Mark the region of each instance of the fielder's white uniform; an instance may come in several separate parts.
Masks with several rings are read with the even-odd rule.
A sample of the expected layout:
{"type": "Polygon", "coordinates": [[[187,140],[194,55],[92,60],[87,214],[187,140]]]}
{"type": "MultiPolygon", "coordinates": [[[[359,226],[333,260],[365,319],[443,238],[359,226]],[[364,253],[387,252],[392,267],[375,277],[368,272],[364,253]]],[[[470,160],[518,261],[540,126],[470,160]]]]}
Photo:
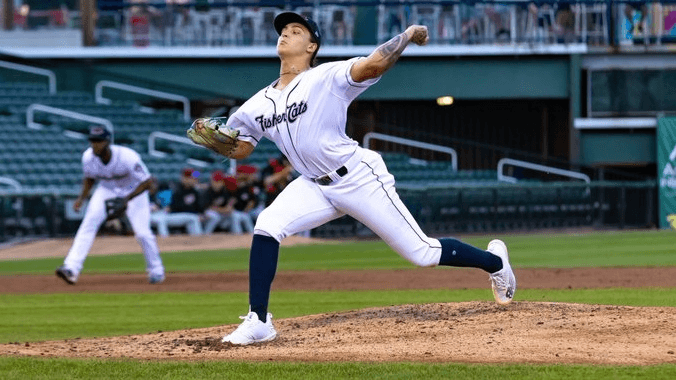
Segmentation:
{"type": "Polygon", "coordinates": [[[301,73],[281,91],[274,88],[276,82],[258,92],[229,117],[228,126],[240,130],[239,138],[255,145],[264,137],[272,140],[301,175],[286,187],[270,206],[260,214],[255,227],[255,233],[271,236],[279,242],[287,236],[316,227],[347,214],[366,225],[402,256],[418,266],[438,266],[441,253],[440,241],[426,236],[396,193],[394,177],[389,173],[380,155],[373,151],[359,147],[358,143],[345,134],[347,107],[360,94],[377,82],[377,78],[358,83],[353,81],[350,72],[352,66],[360,57],[348,60],[326,63],[301,73]]]}
{"type": "MultiPolygon", "coordinates": [[[[91,147],[84,152],[82,159],[84,177],[94,179],[99,182],[89,201],[84,218],[75,236],[74,242],[64,262],[64,266],[71,271],[77,277],[81,271],[99,228],[106,218],[105,207],[105,200],[116,197],[126,197],[141,183],[149,179],[150,175],[146,167],[137,152],[129,148],[110,144],[111,158],[108,164],[104,164],[99,157],[94,154],[91,147]]],[[[161,259],[156,239],[150,227],[150,205],[148,192],[146,191],[129,200],[126,211],[126,215],[131,225],[137,240],[141,245],[146,262],[146,269],[149,276],[164,276],[164,269],[161,259]]]]}

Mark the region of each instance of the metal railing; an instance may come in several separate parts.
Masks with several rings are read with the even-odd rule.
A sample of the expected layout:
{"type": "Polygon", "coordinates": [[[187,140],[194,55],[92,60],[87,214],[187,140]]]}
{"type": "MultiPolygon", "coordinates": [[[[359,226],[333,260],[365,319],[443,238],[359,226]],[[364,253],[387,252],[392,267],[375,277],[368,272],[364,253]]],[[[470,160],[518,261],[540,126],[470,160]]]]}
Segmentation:
{"type": "Polygon", "coordinates": [[[497,170],[497,177],[498,181],[513,183],[517,183],[518,179],[514,177],[506,175],[503,172],[506,165],[510,165],[524,168],[550,174],[554,174],[571,178],[583,180],[587,183],[591,182],[590,177],[581,173],[538,164],[507,158],[503,158],[498,161],[497,170]]]}
{"type": "Polygon", "coordinates": [[[149,96],[152,97],[170,100],[179,102],[183,104],[184,121],[190,121],[191,117],[190,110],[190,101],[187,97],[176,94],[155,90],[140,87],[107,80],[102,80],[97,83],[95,87],[95,102],[108,105],[112,104],[112,100],[103,96],[103,88],[107,87],[149,96]]]}
{"type": "Polygon", "coordinates": [[[56,76],[54,72],[50,70],[29,66],[25,65],[2,61],[0,61],[0,67],[13,70],[44,76],[48,77],[48,88],[50,94],[55,94],[57,90],[56,81],[56,76]]]}
{"type": "Polygon", "coordinates": [[[654,129],[657,125],[657,118],[631,118],[578,118],[574,119],[574,129],[614,129],[619,128],[654,129]]]}
{"type": "MultiPolygon", "coordinates": [[[[559,182],[535,184],[529,183],[476,186],[456,186],[433,189],[398,190],[399,195],[423,230],[430,234],[448,235],[453,233],[491,231],[516,231],[571,227],[607,229],[640,228],[655,228],[658,214],[657,182],[614,182],[594,181],[590,184],[573,182],[559,182]]],[[[64,215],[64,210],[70,210],[69,201],[77,197],[78,192],[37,192],[24,189],[23,191],[11,190],[0,192],[0,215],[5,215],[0,220],[0,242],[27,237],[34,233],[46,234],[51,237],[74,236],[78,224],[68,223],[64,215]],[[11,218],[26,217],[26,208],[38,195],[47,201],[47,211],[37,216],[28,216],[28,227],[6,222],[11,218]],[[47,225],[42,227],[42,231],[33,232],[38,217],[47,218],[47,225]],[[20,201],[24,209],[18,210],[11,206],[20,201]]],[[[312,230],[312,237],[355,237],[366,228],[353,218],[345,217],[331,222],[312,230]]]]}
{"type": "MultiPolygon", "coordinates": [[[[43,125],[35,121],[35,112],[43,112],[58,115],[99,125],[105,126],[111,134],[111,144],[114,140],[114,127],[111,121],[106,119],[73,111],[35,103],[28,106],[26,110],[26,126],[29,128],[38,130],[43,129],[43,125]]],[[[83,138],[86,136],[74,131],[64,130],[63,133],[69,137],[78,138],[83,138]]]]}
{"type": "Polygon", "coordinates": [[[0,176],[0,184],[4,184],[12,187],[14,191],[19,192],[20,192],[24,189],[22,189],[22,185],[17,181],[12,178],[8,177],[0,176]]]}
{"type": "Polygon", "coordinates": [[[368,132],[363,139],[363,147],[369,148],[370,144],[370,141],[375,139],[418,148],[435,151],[448,154],[451,156],[451,166],[453,171],[457,173],[458,167],[458,163],[457,152],[453,149],[448,147],[412,140],[388,135],[374,132],[368,132]]]}
{"type": "MultiPolygon", "coordinates": [[[[165,158],[170,154],[162,151],[161,151],[156,148],[156,140],[161,139],[168,140],[174,142],[188,145],[192,147],[198,147],[202,149],[208,149],[195,143],[187,137],[156,131],[150,134],[148,138],[148,153],[152,156],[160,158],[165,158]]],[[[205,167],[209,165],[201,161],[189,158],[187,162],[196,166],[205,167]]],[[[230,159],[230,166],[228,170],[229,174],[235,175],[236,167],[236,159],[230,159]]]]}
{"type": "MultiPolygon", "coordinates": [[[[423,24],[428,26],[430,33],[430,43],[434,45],[515,43],[568,44],[576,42],[593,45],[626,45],[637,44],[657,46],[675,41],[671,17],[676,8],[668,2],[645,2],[630,0],[480,0],[434,0],[421,1],[407,0],[339,1],[300,1],[290,0],[258,5],[254,2],[223,0],[171,2],[160,0],[119,2],[98,0],[96,35],[99,46],[254,46],[275,45],[277,36],[270,24],[273,17],[279,12],[292,10],[311,17],[317,22],[322,33],[324,46],[368,45],[383,42],[402,31],[409,24],[423,24]],[[368,19],[372,19],[373,36],[356,33],[368,19]]],[[[67,10],[54,9],[45,23],[45,11],[30,11],[26,16],[14,20],[15,28],[26,31],[77,28],[81,23],[81,16],[77,9],[67,10]]]]}
{"type": "MultiPolygon", "coordinates": [[[[431,234],[446,235],[460,232],[467,233],[498,231],[521,231],[566,228],[616,229],[631,228],[655,228],[657,220],[657,185],[655,181],[639,182],[618,182],[594,181],[590,183],[565,181],[538,183],[523,182],[515,184],[458,185],[424,189],[405,189],[398,186],[398,192],[402,200],[423,230],[431,234]]],[[[312,230],[312,236],[329,238],[374,235],[364,225],[351,218],[340,218],[312,230]]]]}

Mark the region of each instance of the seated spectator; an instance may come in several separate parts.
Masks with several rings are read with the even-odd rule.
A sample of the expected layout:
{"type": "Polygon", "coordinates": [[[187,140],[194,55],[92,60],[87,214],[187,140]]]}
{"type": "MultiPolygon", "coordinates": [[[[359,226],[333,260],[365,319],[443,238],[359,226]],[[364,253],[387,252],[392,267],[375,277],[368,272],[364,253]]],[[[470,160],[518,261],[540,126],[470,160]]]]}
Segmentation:
{"type": "Polygon", "coordinates": [[[557,4],[555,14],[555,21],[553,25],[553,29],[556,34],[557,42],[562,43],[569,43],[574,42],[576,38],[575,33],[575,14],[574,14],[570,3],[561,2],[557,4]]]}
{"type": "Polygon", "coordinates": [[[235,194],[235,202],[233,207],[231,232],[237,235],[242,234],[244,230],[248,233],[253,233],[254,228],[253,219],[251,213],[258,205],[260,201],[260,188],[254,185],[255,177],[257,171],[255,167],[248,165],[242,165],[237,168],[237,188],[235,194]]]}
{"type": "Polygon", "coordinates": [[[495,4],[491,5],[484,5],[484,12],[494,25],[495,29],[495,34],[496,38],[501,39],[503,38],[506,39],[510,38],[510,34],[509,25],[505,25],[504,19],[510,20],[509,19],[510,6],[502,4],[495,4]]]}
{"type": "Polygon", "coordinates": [[[158,235],[164,237],[169,236],[169,227],[185,227],[190,235],[194,236],[203,234],[201,219],[200,194],[196,186],[198,182],[199,172],[191,168],[186,168],[183,172],[179,183],[172,191],[170,203],[162,209],[155,212],[151,215],[151,224],[156,224],[158,235]]]}
{"type": "Polygon", "coordinates": [[[153,177],[152,187],[149,189],[150,205],[150,219],[151,227],[155,226],[158,232],[156,233],[160,236],[168,236],[168,229],[165,220],[168,207],[171,201],[172,191],[171,187],[168,183],[162,182],[158,182],[157,178],[153,177]]]}
{"type": "Polygon", "coordinates": [[[281,191],[284,189],[293,178],[292,174],[293,168],[285,156],[281,155],[279,158],[271,159],[266,167],[262,171],[262,177],[264,192],[264,206],[266,207],[270,205],[281,191]]]}
{"type": "Polygon", "coordinates": [[[553,42],[552,34],[550,33],[554,31],[555,20],[554,9],[550,4],[529,3],[528,8],[528,13],[530,28],[525,32],[534,40],[531,42],[546,42],[548,43],[553,42]]]}
{"type": "Polygon", "coordinates": [[[205,212],[206,224],[204,230],[205,234],[212,234],[217,227],[225,228],[230,226],[231,222],[231,216],[235,200],[234,195],[237,189],[236,180],[232,177],[226,177],[222,171],[214,171],[211,176],[210,184],[206,192],[206,201],[207,206],[205,212]]]}
{"type": "MultiPolygon", "coordinates": [[[[275,199],[294,178],[293,174],[294,170],[290,163],[284,155],[280,155],[280,157],[270,160],[267,166],[262,171],[262,187],[264,190],[264,207],[267,207],[272,204],[275,199]]],[[[298,233],[299,236],[310,237],[310,230],[306,230],[298,233]]]]}
{"type": "Polygon", "coordinates": [[[646,15],[648,11],[646,3],[637,4],[625,3],[624,14],[626,18],[628,24],[627,29],[629,38],[640,36],[644,34],[645,21],[646,15]]]}

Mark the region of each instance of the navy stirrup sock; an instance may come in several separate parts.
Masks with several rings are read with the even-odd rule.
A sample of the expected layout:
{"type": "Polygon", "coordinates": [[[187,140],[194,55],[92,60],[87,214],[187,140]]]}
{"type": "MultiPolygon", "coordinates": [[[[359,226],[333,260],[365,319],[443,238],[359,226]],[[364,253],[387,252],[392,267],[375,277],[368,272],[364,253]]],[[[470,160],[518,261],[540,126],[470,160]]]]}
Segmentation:
{"type": "Polygon", "coordinates": [[[473,267],[482,269],[489,273],[493,273],[503,269],[502,260],[497,256],[489,252],[472,246],[452,238],[439,239],[442,246],[442,251],[439,265],[462,267],[473,267]]]}
{"type": "Polygon", "coordinates": [[[258,315],[260,321],[266,322],[268,304],[272,282],[275,276],[278,261],[279,249],[280,244],[274,238],[264,235],[254,234],[250,253],[249,270],[249,303],[252,311],[258,315]]]}

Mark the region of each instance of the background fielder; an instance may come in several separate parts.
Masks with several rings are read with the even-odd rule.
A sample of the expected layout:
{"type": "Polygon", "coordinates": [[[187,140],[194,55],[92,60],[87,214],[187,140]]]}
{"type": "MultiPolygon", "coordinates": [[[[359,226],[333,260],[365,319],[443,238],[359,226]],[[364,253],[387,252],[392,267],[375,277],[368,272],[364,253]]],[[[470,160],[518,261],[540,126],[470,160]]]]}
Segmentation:
{"type": "MultiPolygon", "coordinates": [[[[389,173],[380,155],[359,145],[345,134],[347,108],[356,97],[379,80],[380,76],[393,65],[410,42],[420,45],[427,44],[427,27],[414,25],[378,48],[368,57],[327,63],[313,68],[313,63],[321,42],[320,30],[313,21],[292,12],[278,14],[273,24],[279,35],[277,50],[281,62],[279,79],[257,93],[229,117],[225,131],[217,130],[225,136],[238,136],[234,150],[217,149],[236,159],[247,158],[262,137],[272,140],[301,175],[289,184],[260,215],[255,226],[250,255],[249,274],[249,295],[250,311],[236,330],[222,339],[234,344],[248,344],[273,340],[277,334],[267,310],[271,285],[276,272],[280,242],[289,235],[316,227],[347,214],[366,225],[406,259],[418,266],[442,265],[480,268],[489,273],[496,301],[501,304],[511,303],[516,287],[516,280],[510,267],[507,249],[501,240],[492,240],[487,252],[451,238],[439,239],[429,238],[420,228],[396,193],[393,176],[389,173]]],[[[197,120],[196,127],[188,132],[189,137],[207,129],[201,125],[214,126],[217,122],[197,120]]]]}
{"type": "Polygon", "coordinates": [[[138,154],[129,148],[110,144],[110,132],[104,127],[92,126],[89,133],[90,147],[83,153],[82,160],[84,176],[82,192],[73,205],[75,212],[79,210],[97,180],[100,182],[90,200],[84,217],[75,236],[73,244],[62,266],[56,268],[56,275],[71,285],[76,283],[99,228],[106,219],[106,200],[118,197],[123,198],[127,205],[126,213],[136,238],[143,250],[149,283],[163,283],[165,275],[156,239],[150,227],[150,204],[147,190],[152,186],[152,179],[145,165],[138,154]]]}

